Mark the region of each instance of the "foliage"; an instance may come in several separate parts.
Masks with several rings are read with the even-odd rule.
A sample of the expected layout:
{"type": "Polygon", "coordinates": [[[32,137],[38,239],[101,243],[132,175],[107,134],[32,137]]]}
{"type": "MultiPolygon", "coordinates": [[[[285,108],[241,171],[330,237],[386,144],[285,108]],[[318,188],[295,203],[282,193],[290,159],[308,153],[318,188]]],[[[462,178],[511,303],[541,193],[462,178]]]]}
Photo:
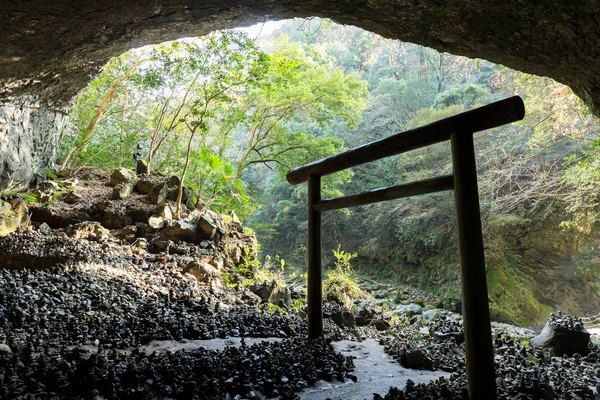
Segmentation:
{"type": "Polygon", "coordinates": [[[483,101],[485,97],[489,96],[489,92],[483,87],[479,85],[470,83],[472,84],[463,84],[454,86],[447,90],[438,94],[433,104],[435,107],[442,108],[449,107],[455,105],[465,106],[467,108],[472,108],[474,105],[483,101]]]}
{"type": "Polygon", "coordinates": [[[34,193],[22,193],[18,195],[28,204],[38,204],[41,202],[41,198],[39,193],[38,193],[32,192],[34,193]]]}
{"type": "Polygon", "coordinates": [[[352,278],[352,270],[350,261],[358,256],[356,253],[349,253],[341,250],[341,244],[338,244],[337,250],[332,250],[336,259],[335,264],[335,268],[328,273],[323,283],[324,292],[328,301],[333,301],[341,305],[351,309],[354,299],[359,298],[364,298],[366,295],[352,278]]]}
{"type": "Polygon", "coordinates": [[[359,255],[356,253],[351,253],[341,250],[341,244],[338,244],[337,250],[332,250],[333,253],[336,260],[335,263],[335,268],[338,272],[343,273],[351,273],[352,270],[350,261],[359,255]]]}

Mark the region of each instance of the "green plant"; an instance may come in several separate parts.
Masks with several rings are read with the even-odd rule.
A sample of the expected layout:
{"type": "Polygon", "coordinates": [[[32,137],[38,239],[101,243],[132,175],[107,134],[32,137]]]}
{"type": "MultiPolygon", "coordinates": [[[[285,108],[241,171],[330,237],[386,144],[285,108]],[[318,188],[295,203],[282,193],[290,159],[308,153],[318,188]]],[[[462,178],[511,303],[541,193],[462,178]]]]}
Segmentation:
{"type": "Polygon", "coordinates": [[[351,266],[350,261],[359,255],[356,253],[351,253],[341,250],[341,244],[338,244],[337,250],[332,250],[333,254],[336,259],[335,266],[338,271],[347,273],[351,272],[351,266]]]}
{"type": "Polygon", "coordinates": [[[56,171],[52,169],[50,169],[46,171],[46,178],[52,180],[56,180],[58,177],[56,171]]]}
{"type": "Polygon", "coordinates": [[[41,202],[41,198],[39,194],[37,193],[23,193],[19,196],[28,204],[37,204],[41,202]]]}
{"type": "Polygon", "coordinates": [[[352,268],[350,262],[353,258],[357,257],[357,253],[349,253],[342,250],[339,243],[337,250],[332,250],[336,260],[335,265],[335,269],[328,273],[323,285],[327,300],[332,301],[351,309],[355,298],[363,298],[367,295],[362,291],[357,283],[351,277],[352,268]]]}
{"type": "Polygon", "coordinates": [[[291,308],[295,310],[302,310],[305,306],[306,308],[306,302],[305,298],[299,298],[292,303],[291,308]]]}

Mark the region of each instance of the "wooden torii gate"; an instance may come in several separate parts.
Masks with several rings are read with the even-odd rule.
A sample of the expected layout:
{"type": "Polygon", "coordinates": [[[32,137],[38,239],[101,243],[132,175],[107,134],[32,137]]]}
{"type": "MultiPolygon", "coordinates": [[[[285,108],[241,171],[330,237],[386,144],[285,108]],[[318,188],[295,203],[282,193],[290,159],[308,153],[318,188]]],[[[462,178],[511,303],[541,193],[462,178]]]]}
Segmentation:
{"type": "Polygon", "coordinates": [[[286,178],[293,186],[308,181],[308,317],[309,339],[323,336],[321,242],[321,212],[454,189],[458,229],[461,272],[462,303],[466,350],[466,361],[469,398],[473,400],[493,400],[497,398],[485,265],[473,137],[474,133],[523,119],[525,111],[521,97],[515,96],[473,110],[357,147],[289,171],[286,178]],[[321,199],[321,177],[362,164],[442,142],[451,140],[453,174],[401,185],[377,189],[358,194],[330,199],[321,199]]]}

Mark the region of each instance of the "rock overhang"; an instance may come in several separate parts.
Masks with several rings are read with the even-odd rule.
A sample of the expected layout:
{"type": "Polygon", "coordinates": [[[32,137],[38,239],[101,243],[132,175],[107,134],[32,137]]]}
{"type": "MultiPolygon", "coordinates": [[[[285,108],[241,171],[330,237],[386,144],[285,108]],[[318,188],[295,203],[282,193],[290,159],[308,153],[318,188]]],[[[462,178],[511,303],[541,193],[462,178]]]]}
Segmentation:
{"type": "Polygon", "coordinates": [[[416,43],[456,54],[487,59],[522,71],[551,77],[570,86],[596,110],[600,109],[600,75],[597,71],[600,64],[600,3],[590,0],[567,2],[559,0],[524,0],[509,2],[424,0],[419,2],[404,0],[321,1],[263,0],[198,1],[190,0],[132,0],[78,1],[68,0],[54,1],[33,0],[4,4],[0,14],[6,22],[0,28],[0,102],[10,101],[24,95],[34,95],[55,106],[64,106],[82,88],[87,84],[107,60],[132,48],[182,37],[206,34],[214,30],[249,25],[263,20],[313,16],[328,17],[339,23],[355,25],[387,37],[416,43]]]}

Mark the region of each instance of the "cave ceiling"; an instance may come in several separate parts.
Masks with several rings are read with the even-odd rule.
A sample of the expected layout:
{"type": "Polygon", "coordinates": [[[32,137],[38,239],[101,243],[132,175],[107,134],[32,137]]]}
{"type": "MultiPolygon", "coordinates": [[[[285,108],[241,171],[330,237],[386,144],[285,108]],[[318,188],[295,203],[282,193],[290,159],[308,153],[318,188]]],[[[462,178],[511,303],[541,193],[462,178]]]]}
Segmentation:
{"type": "Polygon", "coordinates": [[[20,1],[8,0],[1,3],[0,15],[0,102],[13,101],[25,95],[35,95],[52,105],[63,106],[87,83],[107,60],[132,48],[182,37],[205,34],[214,30],[248,25],[265,20],[315,16],[328,17],[339,23],[358,26],[387,37],[420,44],[455,54],[485,59],[527,72],[551,77],[572,87],[576,93],[596,109],[600,109],[600,1],[532,0],[364,0],[360,1],[272,0],[222,0],[218,1],[178,0],[102,0],[54,1],[40,0],[20,1]]]}

